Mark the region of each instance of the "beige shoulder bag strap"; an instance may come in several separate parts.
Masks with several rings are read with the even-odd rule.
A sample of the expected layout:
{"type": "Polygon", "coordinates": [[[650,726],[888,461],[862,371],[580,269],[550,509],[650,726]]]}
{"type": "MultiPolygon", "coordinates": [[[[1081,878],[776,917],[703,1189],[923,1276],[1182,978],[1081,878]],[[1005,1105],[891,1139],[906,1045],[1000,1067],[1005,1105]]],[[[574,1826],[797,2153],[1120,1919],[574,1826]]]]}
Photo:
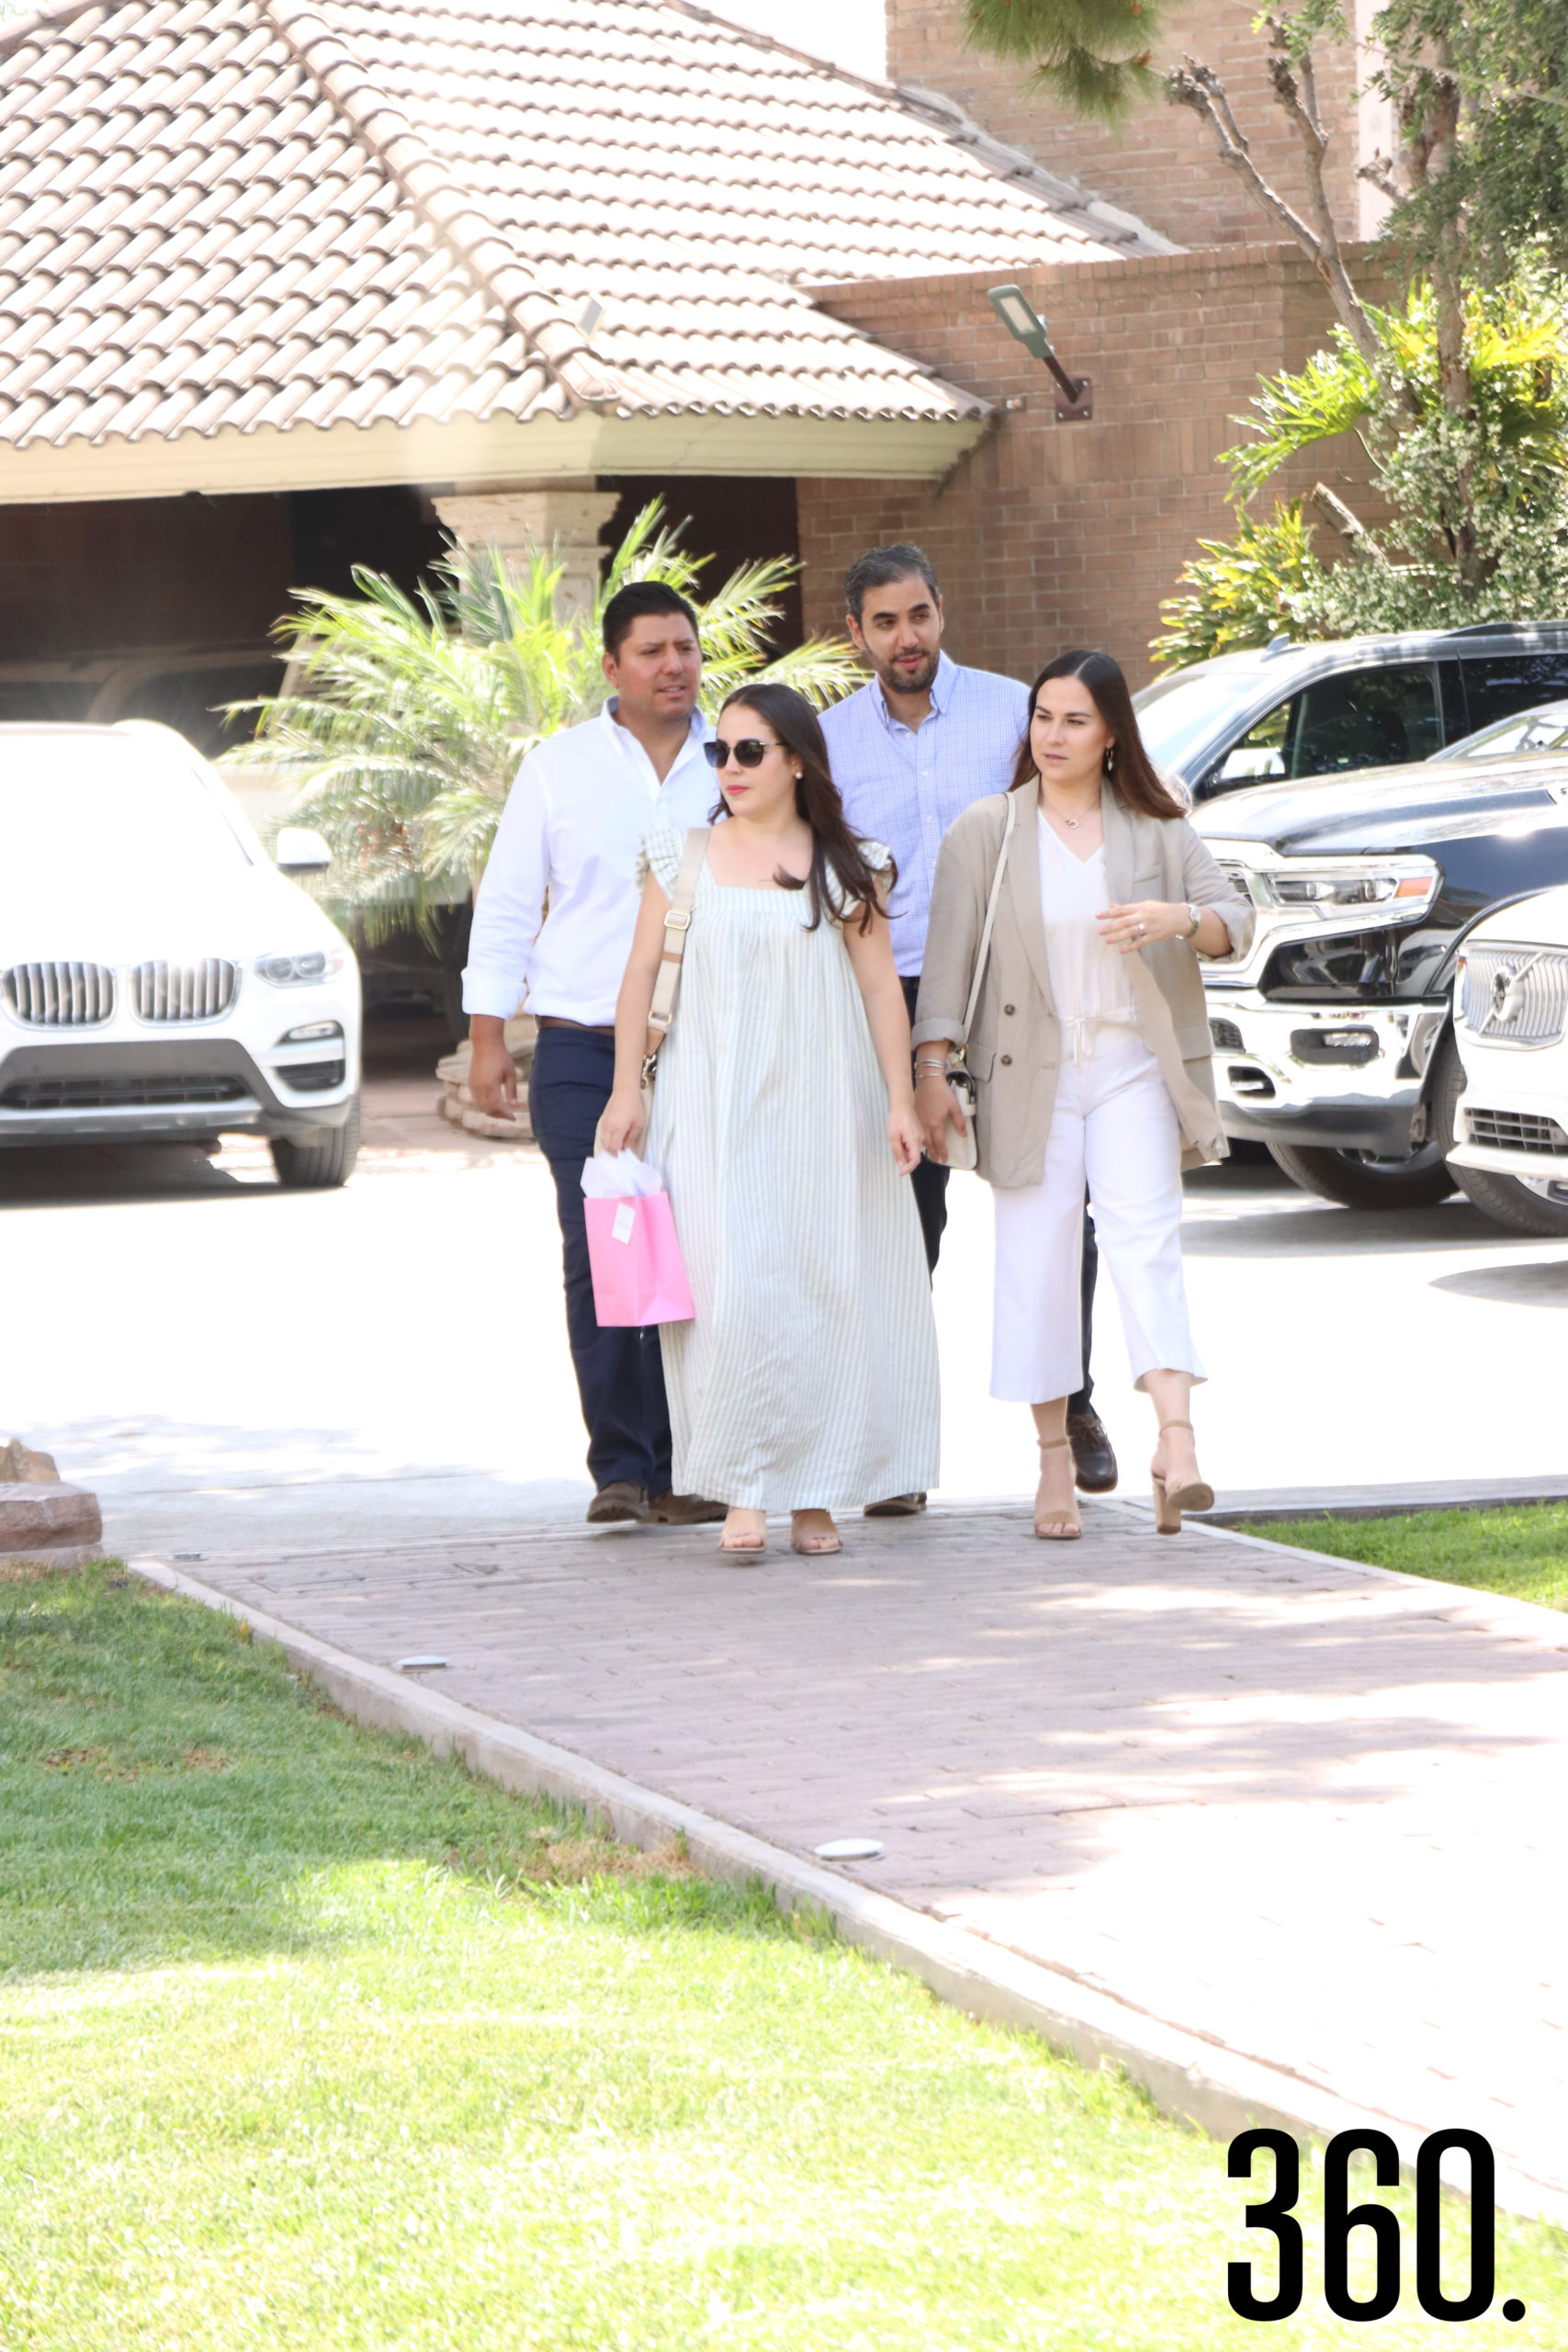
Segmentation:
{"type": "Polygon", "coordinates": [[[966,1043],[976,1008],[987,965],[991,939],[1016,817],[1018,794],[1010,792],[1007,795],[1007,817],[990,891],[964,1018],[964,1046],[960,1048],[961,1056],[966,1049],[966,1043]]]}
{"type": "Polygon", "coordinates": [[[651,1087],[659,1050],[673,1022],[683,956],[696,886],[706,854],[711,829],[704,827],[689,830],[664,925],[663,947],[649,1009],[648,1025],[658,1036],[643,1060],[642,1079],[645,1091],[651,1087]]]}
{"type": "Polygon", "coordinates": [[[1007,797],[1007,815],[989,895],[964,1022],[964,1036],[950,1065],[949,1082],[963,1108],[966,1131],[961,1136],[950,1121],[947,1139],[948,1167],[972,1171],[977,1164],[976,1117],[977,1100],[976,1082],[966,1068],[967,1043],[987,969],[992,935],[1017,813],[1018,794],[1010,792],[1007,797]]]}

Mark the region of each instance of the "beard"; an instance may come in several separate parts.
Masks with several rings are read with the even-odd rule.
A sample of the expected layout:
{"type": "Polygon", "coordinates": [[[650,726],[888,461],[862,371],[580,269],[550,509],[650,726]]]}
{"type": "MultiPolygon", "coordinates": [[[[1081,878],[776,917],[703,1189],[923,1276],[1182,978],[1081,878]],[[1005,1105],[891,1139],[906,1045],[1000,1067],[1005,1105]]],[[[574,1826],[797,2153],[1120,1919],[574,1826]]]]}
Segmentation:
{"type": "Polygon", "coordinates": [[[941,657],[940,649],[926,655],[917,668],[896,669],[891,663],[874,663],[877,676],[885,690],[896,694],[923,694],[928,692],[937,674],[941,657]]]}

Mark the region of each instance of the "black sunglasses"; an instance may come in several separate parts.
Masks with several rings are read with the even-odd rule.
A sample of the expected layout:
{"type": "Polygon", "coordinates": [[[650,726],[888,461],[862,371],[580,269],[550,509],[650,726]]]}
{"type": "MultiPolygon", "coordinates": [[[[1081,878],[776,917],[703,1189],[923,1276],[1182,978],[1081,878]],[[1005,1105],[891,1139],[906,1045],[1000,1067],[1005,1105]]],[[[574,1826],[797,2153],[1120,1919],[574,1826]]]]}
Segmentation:
{"type": "Polygon", "coordinates": [[[775,740],[745,739],[731,745],[719,739],[705,742],[704,749],[708,763],[716,770],[722,768],[732,756],[738,767],[754,769],[761,765],[769,748],[783,748],[775,740]]]}

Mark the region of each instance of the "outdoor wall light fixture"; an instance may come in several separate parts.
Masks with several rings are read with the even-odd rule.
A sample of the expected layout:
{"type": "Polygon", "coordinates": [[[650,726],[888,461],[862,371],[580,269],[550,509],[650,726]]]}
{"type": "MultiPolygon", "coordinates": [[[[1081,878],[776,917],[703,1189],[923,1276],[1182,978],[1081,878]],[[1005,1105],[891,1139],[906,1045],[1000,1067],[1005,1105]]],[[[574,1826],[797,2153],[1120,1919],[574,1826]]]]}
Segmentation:
{"type": "Polygon", "coordinates": [[[1055,417],[1061,422],[1089,421],[1092,417],[1092,379],[1069,376],[1059,362],[1049,339],[1046,324],[1017,285],[1007,285],[988,290],[987,300],[1010,334],[1050,370],[1057,388],[1055,407],[1055,417]]]}

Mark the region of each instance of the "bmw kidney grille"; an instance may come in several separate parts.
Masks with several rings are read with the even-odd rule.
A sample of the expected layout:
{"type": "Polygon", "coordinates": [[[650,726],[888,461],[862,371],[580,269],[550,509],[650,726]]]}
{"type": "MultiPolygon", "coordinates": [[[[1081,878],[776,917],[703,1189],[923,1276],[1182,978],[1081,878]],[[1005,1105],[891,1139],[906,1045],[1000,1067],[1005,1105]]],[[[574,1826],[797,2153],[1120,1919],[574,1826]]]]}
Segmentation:
{"type": "Polygon", "coordinates": [[[224,959],[209,958],[189,965],[175,965],[162,961],[148,961],[134,967],[130,976],[132,1003],[137,1018],[146,1023],[164,1024],[206,1022],[220,1018],[233,1004],[240,974],[236,964],[224,959]]]}
{"type": "Polygon", "coordinates": [[[115,980],[112,969],[89,963],[61,960],[18,964],[6,970],[0,981],[0,994],[14,1019],[29,1026],[96,1027],[111,1020],[115,1008],[115,980]]]}

